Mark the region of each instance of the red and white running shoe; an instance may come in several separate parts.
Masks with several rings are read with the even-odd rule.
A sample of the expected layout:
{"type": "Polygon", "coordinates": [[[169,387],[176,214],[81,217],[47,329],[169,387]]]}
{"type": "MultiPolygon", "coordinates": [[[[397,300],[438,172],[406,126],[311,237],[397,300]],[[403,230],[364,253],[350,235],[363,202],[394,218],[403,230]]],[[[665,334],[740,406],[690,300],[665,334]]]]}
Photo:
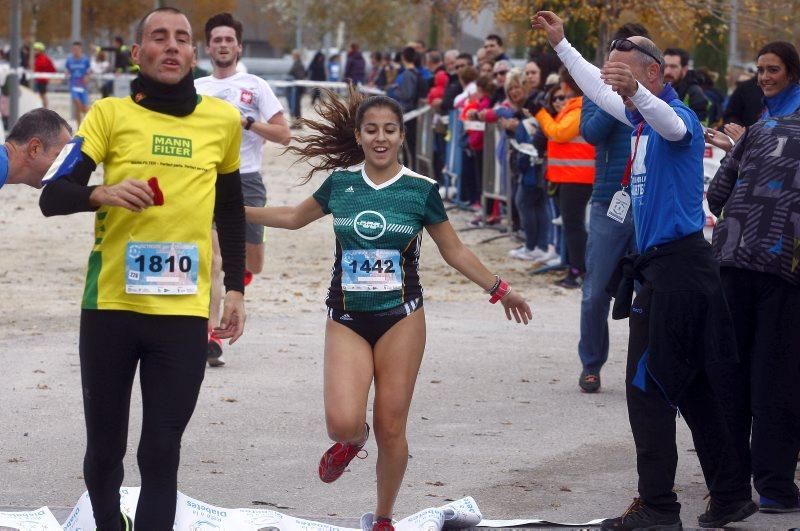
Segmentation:
{"type": "Polygon", "coordinates": [[[331,446],[323,455],[319,464],[319,476],[322,481],[326,483],[331,483],[340,477],[353,458],[357,456],[362,459],[367,458],[367,453],[363,449],[369,437],[369,425],[365,423],[366,429],[366,433],[362,441],[355,444],[338,442],[331,446]],[[363,451],[364,456],[359,455],[363,451]]]}

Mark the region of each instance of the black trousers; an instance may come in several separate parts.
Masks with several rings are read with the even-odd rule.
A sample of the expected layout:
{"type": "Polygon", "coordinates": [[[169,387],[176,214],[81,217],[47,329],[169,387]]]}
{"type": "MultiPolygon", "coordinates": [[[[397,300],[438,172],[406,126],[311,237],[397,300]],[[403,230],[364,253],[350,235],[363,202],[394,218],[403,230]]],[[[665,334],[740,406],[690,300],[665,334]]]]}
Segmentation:
{"type": "Polygon", "coordinates": [[[738,418],[736,434],[741,444],[747,445],[752,424],[751,454],[754,486],[761,496],[788,506],[797,505],[798,487],[794,480],[800,445],[800,286],[793,286],[776,275],[735,268],[723,267],[721,273],[723,288],[735,325],[737,345],[749,382],[742,391],[746,397],[749,408],[738,418]]]}
{"type": "Polygon", "coordinates": [[[459,193],[459,200],[468,204],[480,203],[482,196],[482,175],[483,151],[474,151],[466,147],[463,151],[463,158],[462,171],[460,176],[461,182],[459,193]]]}
{"type": "Polygon", "coordinates": [[[407,147],[409,159],[406,162],[406,166],[413,171],[417,171],[416,164],[417,134],[417,118],[405,122],[405,143],[407,147]]]}
{"type": "Polygon", "coordinates": [[[433,163],[433,177],[441,187],[444,183],[444,179],[443,172],[445,164],[446,152],[446,143],[444,134],[434,132],[434,148],[432,165],[433,163]]]}
{"type": "Polygon", "coordinates": [[[583,273],[586,269],[585,260],[587,236],[586,225],[586,207],[592,193],[592,184],[560,183],[559,188],[559,203],[563,224],[563,235],[567,251],[567,264],[583,273]]]}
{"type": "Polygon", "coordinates": [[[124,311],[82,310],[79,348],[87,438],[87,447],[84,462],[84,475],[99,531],[116,531],[120,529],[120,502],[119,491],[124,477],[123,463],[127,442],[131,391],[136,370],[139,364],[143,407],[143,422],[137,457],[142,483],[135,519],[136,528],[157,531],[171,531],[175,518],[178,470],[181,438],[195,407],[205,370],[207,342],[207,320],[199,317],[156,316],[124,311]]]}
{"type": "Polygon", "coordinates": [[[676,417],[678,413],[683,416],[691,431],[694,444],[709,491],[714,498],[723,503],[748,499],[751,495],[748,469],[734,445],[719,393],[714,391],[731,384],[732,374],[717,374],[713,368],[701,368],[689,383],[678,404],[670,404],[653,378],[640,371],[646,371],[645,362],[650,349],[649,326],[651,304],[653,292],[650,284],[643,284],[632,305],[629,323],[630,331],[626,378],[626,396],[630,423],[636,446],[639,494],[643,502],[662,511],[680,512],[680,505],[673,490],[678,458],[676,440],[676,417]]]}

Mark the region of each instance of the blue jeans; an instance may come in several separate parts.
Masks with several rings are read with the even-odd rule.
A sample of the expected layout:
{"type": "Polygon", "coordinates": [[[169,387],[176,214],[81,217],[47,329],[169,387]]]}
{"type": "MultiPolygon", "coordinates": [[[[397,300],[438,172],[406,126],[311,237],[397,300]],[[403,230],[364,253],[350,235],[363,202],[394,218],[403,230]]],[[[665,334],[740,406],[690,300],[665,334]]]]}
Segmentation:
{"type": "Polygon", "coordinates": [[[525,245],[528,250],[532,250],[537,247],[544,251],[547,251],[549,225],[551,222],[547,213],[545,191],[539,186],[531,186],[519,183],[516,189],[515,198],[515,204],[518,210],[521,224],[525,234],[525,245]]]}
{"type": "Polygon", "coordinates": [[[635,249],[634,229],[630,210],[624,223],[620,224],[606,215],[610,203],[592,201],[591,205],[589,230],[586,251],[586,265],[587,269],[582,289],[580,328],[581,335],[578,347],[579,354],[584,369],[598,373],[608,358],[609,342],[609,334],[607,321],[610,303],[610,298],[605,289],[620,259],[635,249]]]}

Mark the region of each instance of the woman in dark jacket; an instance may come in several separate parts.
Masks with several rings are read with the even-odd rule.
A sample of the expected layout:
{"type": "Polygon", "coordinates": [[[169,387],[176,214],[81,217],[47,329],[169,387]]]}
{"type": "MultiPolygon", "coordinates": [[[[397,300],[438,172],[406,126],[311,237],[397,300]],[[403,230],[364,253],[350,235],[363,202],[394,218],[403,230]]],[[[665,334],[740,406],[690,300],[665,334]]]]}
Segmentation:
{"type": "MultiPolygon", "coordinates": [[[[327,75],[325,65],[326,60],[325,55],[322,51],[318,51],[314,56],[308,67],[308,79],[312,81],[327,81],[327,75]]],[[[313,88],[311,91],[311,104],[313,105],[321,96],[321,92],[319,88],[313,88]]]]}
{"type": "MultiPolygon", "coordinates": [[[[292,116],[292,123],[290,127],[294,129],[301,127],[300,123],[301,115],[301,104],[304,88],[300,86],[292,86],[289,92],[290,111],[292,116]]],[[[305,80],[307,75],[306,71],[301,61],[301,50],[295,50],[292,52],[293,64],[288,74],[294,81],[305,80]]]]}
{"type": "Polygon", "coordinates": [[[751,126],[722,163],[708,190],[707,197],[711,212],[720,217],[713,234],[713,250],[721,266],[721,277],[725,294],[735,324],[737,347],[745,374],[741,388],[742,408],[732,404],[730,409],[738,413],[734,429],[740,451],[746,455],[748,441],[751,445],[753,483],[760,496],[760,511],[768,513],[800,512],[800,499],[795,473],[800,446],[800,287],[800,180],[796,171],[800,163],[800,110],[793,114],[763,120],[751,126]]]}

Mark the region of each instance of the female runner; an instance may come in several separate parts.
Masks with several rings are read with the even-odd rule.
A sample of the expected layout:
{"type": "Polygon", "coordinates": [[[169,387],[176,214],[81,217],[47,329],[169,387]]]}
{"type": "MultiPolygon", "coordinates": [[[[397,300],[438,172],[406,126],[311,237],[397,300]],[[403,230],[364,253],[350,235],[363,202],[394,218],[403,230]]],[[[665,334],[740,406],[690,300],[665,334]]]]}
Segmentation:
{"type": "Polygon", "coordinates": [[[365,421],[369,389],[374,378],[375,386],[373,425],[378,448],[377,469],[377,509],[362,516],[362,529],[378,531],[391,531],[393,506],[407,466],[408,448],[406,437],[407,416],[426,341],[426,331],[418,269],[423,226],[429,232],[446,262],[489,293],[491,303],[502,302],[507,318],[526,323],[533,317],[529,305],[500,278],[492,274],[460,240],[449,222],[435,181],[403,167],[397,160],[404,140],[402,110],[394,100],[383,96],[364,97],[352,89],[346,102],[329,93],[320,103],[321,121],[303,121],[314,133],[298,139],[301,145],[287,148],[312,165],[305,182],[318,170],[332,172],[312,197],[293,207],[246,208],[247,221],[279,228],[298,229],[331,213],[336,237],[335,261],[327,299],[328,317],[325,340],[324,399],[328,434],[336,443],[324,453],[318,467],[321,480],[329,483],[340,477],[351,460],[362,450],[370,431],[365,421]]]}

